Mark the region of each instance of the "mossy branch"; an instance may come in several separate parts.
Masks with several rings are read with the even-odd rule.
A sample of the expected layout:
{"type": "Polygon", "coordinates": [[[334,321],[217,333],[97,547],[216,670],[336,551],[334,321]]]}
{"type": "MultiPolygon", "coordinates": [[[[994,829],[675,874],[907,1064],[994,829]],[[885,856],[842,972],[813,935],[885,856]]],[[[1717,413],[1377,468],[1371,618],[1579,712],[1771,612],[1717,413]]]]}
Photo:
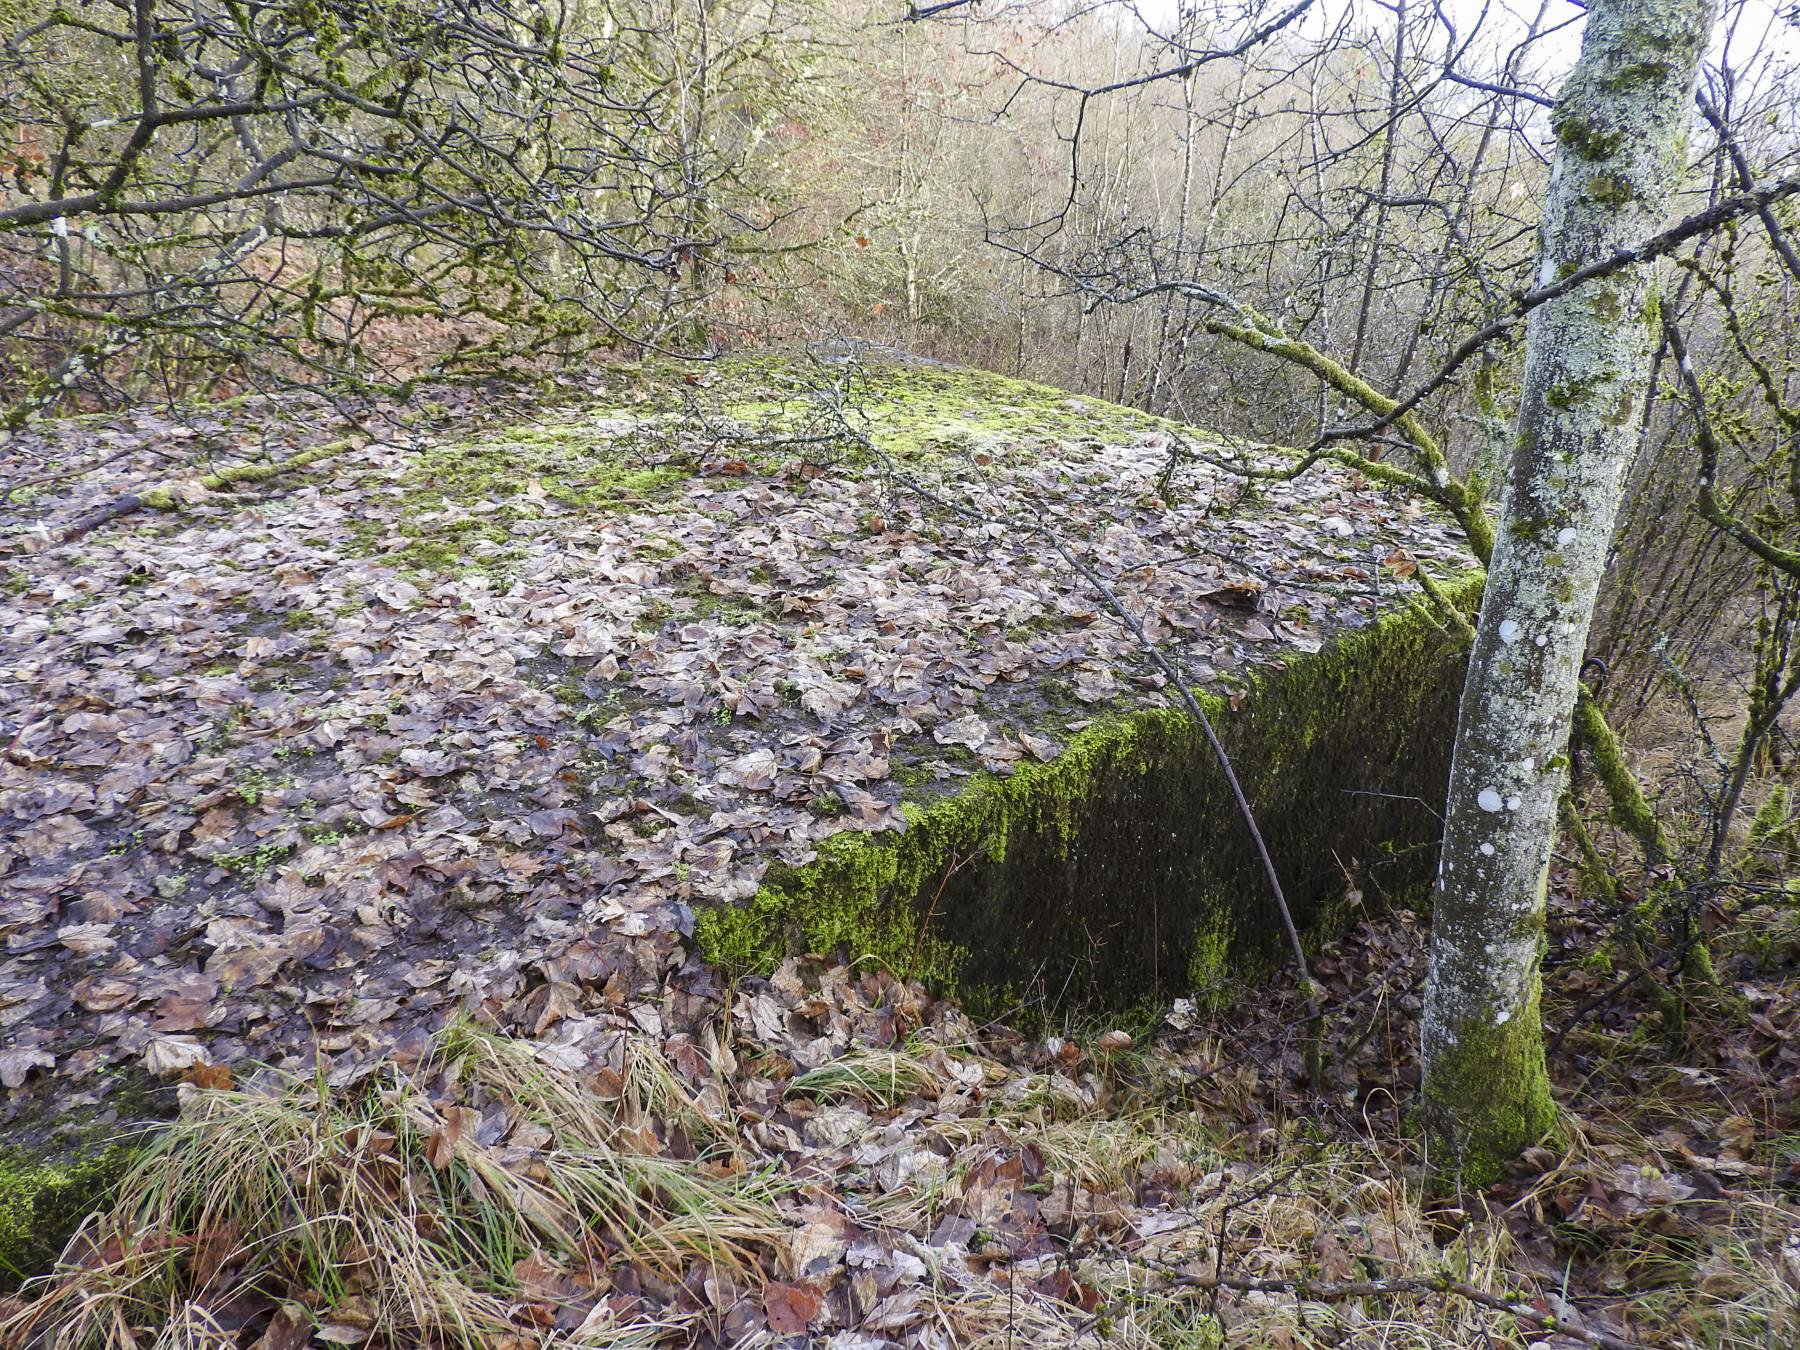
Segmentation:
{"type": "Polygon", "coordinates": [[[1700,463],[1695,508],[1702,518],[1774,568],[1800,581],[1800,551],[1787,548],[1747,525],[1719,501],[1716,490],[1720,452],[1719,440],[1680,330],[1665,312],[1662,319],[1664,334],[1677,365],[1695,427],[1700,463]]]}
{"type": "Polygon", "coordinates": [[[1565,791],[1559,804],[1560,828],[1575,846],[1580,858],[1580,873],[1583,884],[1592,889],[1609,906],[1616,904],[1618,897],[1617,882],[1585,824],[1571,794],[1565,791]]]}
{"type": "Polygon", "coordinates": [[[1789,816],[1790,793],[1786,783],[1777,783],[1754,815],[1737,866],[1740,876],[1753,876],[1763,863],[1759,855],[1765,850],[1785,845],[1792,848],[1800,822],[1789,816]]]}
{"type": "Polygon", "coordinates": [[[1587,751],[1598,776],[1613,805],[1613,818],[1635,838],[1644,852],[1648,864],[1653,867],[1669,862],[1674,856],[1674,848],[1640,784],[1625,761],[1621,741],[1604,716],[1591,690],[1584,683],[1578,690],[1573,733],[1581,747],[1587,751]]]}
{"type": "MultiPolygon", "coordinates": [[[[1220,319],[1209,319],[1205,325],[1208,332],[1231,339],[1260,352],[1280,357],[1307,370],[1332,387],[1364,407],[1379,414],[1389,413],[1398,405],[1336,360],[1304,340],[1288,337],[1272,327],[1257,323],[1235,323],[1220,319]]],[[[1435,438],[1411,412],[1395,418],[1395,424],[1415,447],[1426,464],[1434,468],[1445,463],[1444,455],[1435,438]]]]}
{"type": "MultiPolygon", "coordinates": [[[[1463,529],[1472,550],[1484,567],[1490,560],[1494,544],[1493,529],[1478,497],[1463,481],[1452,475],[1440,444],[1413,412],[1400,412],[1392,423],[1405,437],[1425,467],[1423,476],[1396,471],[1366,456],[1325,448],[1303,457],[1300,468],[1327,457],[1356,468],[1371,477],[1418,492],[1448,509],[1463,529]]],[[[1207,319],[1205,330],[1297,365],[1377,416],[1389,417],[1400,405],[1380,392],[1340,362],[1301,339],[1289,338],[1244,310],[1236,320],[1207,319]]]]}
{"type": "MultiPolygon", "coordinates": [[[[244,463],[219,469],[187,482],[209,491],[224,491],[237,486],[267,481],[284,474],[296,471],[366,443],[362,437],[352,437],[321,444],[298,452],[281,461],[244,463]]],[[[168,481],[115,499],[76,518],[57,537],[58,544],[68,544],[102,525],[144,509],[170,511],[179,509],[185,500],[187,484],[177,481],[168,481]]]]}
{"type": "MultiPolygon", "coordinates": [[[[258,461],[223,467],[192,481],[201,488],[215,492],[228,490],[239,486],[267,481],[329,458],[366,443],[360,438],[345,438],[304,449],[280,461],[258,461]]],[[[154,510],[171,510],[179,507],[183,499],[180,484],[171,482],[152,487],[136,495],[143,506],[154,510]]]]}
{"type": "Polygon", "coordinates": [[[1441,589],[1423,567],[1414,574],[1418,584],[1433,605],[1435,614],[1445,622],[1456,636],[1464,650],[1472,649],[1476,639],[1476,630],[1459,606],[1441,589]]]}
{"type": "MultiPolygon", "coordinates": [[[[1546,1051],[1553,1050],[1581,1018],[1635,981],[1646,980],[1652,1004],[1663,1016],[1669,1029],[1680,1027],[1684,1016],[1681,1001],[1673,990],[1654,980],[1655,962],[1648,950],[1636,906],[1629,906],[1621,914],[1617,934],[1623,955],[1634,973],[1611,989],[1606,997],[1583,1006],[1546,1051]]],[[[1618,909],[1621,900],[1618,884],[1575,805],[1572,795],[1565,791],[1559,805],[1560,828],[1575,845],[1581,860],[1582,882],[1593,889],[1608,909],[1618,909]]]]}

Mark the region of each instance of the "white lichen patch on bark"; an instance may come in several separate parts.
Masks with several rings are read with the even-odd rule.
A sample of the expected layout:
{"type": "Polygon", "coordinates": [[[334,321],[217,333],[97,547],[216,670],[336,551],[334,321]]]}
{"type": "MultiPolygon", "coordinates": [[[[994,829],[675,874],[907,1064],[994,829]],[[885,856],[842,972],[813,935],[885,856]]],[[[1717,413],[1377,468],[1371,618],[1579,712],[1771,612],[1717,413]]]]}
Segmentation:
{"type": "MultiPolygon", "coordinates": [[[[1548,1092],[1535,1009],[1544,897],[1580,664],[1637,430],[1654,340],[1655,280],[1652,267],[1640,265],[1585,284],[1534,311],[1530,317],[1517,439],[1461,710],[1450,785],[1423,1028],[1427,1100],[1439,1139],[1494,1154],[1515,1151],[1547,1123],[1548,1092]],[[1493,1053],[1470,1053],[1486,1032],[1493,1053]]],[[[1713,0],[1593,0],[1580,58],[1559,96],[1552,122],[1559,139],[1542,223],[1540,282],[1547,282],[1656,234],[1679,171],[1696,65],[1712,20],[1713,0]]]]}

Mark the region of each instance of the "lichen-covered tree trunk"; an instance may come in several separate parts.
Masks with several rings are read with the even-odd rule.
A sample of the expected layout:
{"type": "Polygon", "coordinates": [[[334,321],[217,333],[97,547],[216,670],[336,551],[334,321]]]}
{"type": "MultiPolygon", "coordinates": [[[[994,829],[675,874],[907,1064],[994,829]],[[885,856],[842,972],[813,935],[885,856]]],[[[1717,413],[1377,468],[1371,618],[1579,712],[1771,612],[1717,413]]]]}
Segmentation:
{"type": "MultiPolygon", "coordinates": [[[[1627,469],[1635,451],[1656,326],[1654,269],[1636,265],[1589,282],[1533,311],[1529,321],[1518,433],[1459,719],[1433,919],[1431,965],[1423,1018],[1424,1113],[1436,1170],[1480,1185],[1552,1124],[1538,1000],[1546,884],[1580,666],[1627,469]]],[[[1558,141],[1541,230],[1539,285],[1650,238],[1660,225],[1680,173],[1690,99],[1716,0],[1591,0],[1580,57],[1559,95],[1552,123],[1558,141]]]]}

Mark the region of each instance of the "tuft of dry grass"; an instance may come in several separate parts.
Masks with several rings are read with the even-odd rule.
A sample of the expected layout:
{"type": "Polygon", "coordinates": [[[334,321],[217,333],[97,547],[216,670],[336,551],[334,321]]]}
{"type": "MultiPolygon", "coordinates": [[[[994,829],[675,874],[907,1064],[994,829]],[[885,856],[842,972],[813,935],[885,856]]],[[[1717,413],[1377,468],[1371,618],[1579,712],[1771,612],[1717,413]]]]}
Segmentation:
{"type": "Polygon", "coordinates": [[[787,1091],[828,1099],[855,1097],[880,1108],[892,1107],[912,1097],[937,1096],[944,1088],[944,1082],[921,1046],[903,1045],[894,1048],[854,1047],[841,1056],[792,1078],[787,1091]]]}
{"type": "Polygon", "coordinates": [[[59,1270],[32,1283],[0,1326],[0,1345],[221,1345],[212,1311],[238,1295],[275,1290],[337,1340],[484,1346],[528,1328],[574,1323],[619,1344],[656,1342],[672,1328],[667,1318],[610,1297],[613,1272],[629,1265],[637,1280],[677,1280],[696,1265],[753,1286],[762,1278],[758,1254],[774,1247],[783,1229],[770,1179],[748,1170],[712,1121],[710,1146],[688,1161],[664,1155],[657,1112],[694,1115],[693,1103],[651,1050],[634,1050],[612,1102],[537,1057],[533,1047],[462,1028],[445,1037],[430,1073],[398,1074],[343,1094],[300,1079],[240,1090],[186,1090],[183,1115],[154,1143],[119,1188],[115,1205],[76,1236],[59,1270]]]}
{"type": "MultiPolygon", "coordinates": [[[[769,1344],[794,1331],[915,1345],[1325,1350],[1522,1350],[1540,1344],[1757,1350],[1800,1343],[1800,1250],[1783,1088],[1790,1021],[1761,1018],[1763,1057],[1738,1056],[1734,1093],[1722,1092],[1723,1068],[1672,1064],[1659,1044],[1583,1027],[1580,1086],[1564,1085],[1560,1128],[1502,1183],[1454,1201],[1429,1195],[1393,1089],[1408,1045],[1403,1019],[1383,1021],[1374,1039],[1355,1008],[1340,1015],[1336,1089],[1319,1095],[1281,1064],[1292,1020],[1257,1009],[1244,1014],[1260,1041],[1229,1025],[1102,1057],[1060,1038],[982,1037],[955,1017],[915,1029],[895,1046],[885,1005],[868,1003],[867,1038],[805,1073],[774,1045],[737,1060],[714,1022],[664,1044],[614,1031],[576,1052],[452,1026],[423,1065],[346,1090],[288,1079],[225,1092],[187,1089],[184,1115],[49,1275],[0,1310],[0,1346],[236,1346],[243,1299],[262,1299],[272,1345],[324,1340],[380,1346],[769,1344]]],[[[1393,945],[1369,933],[1368,959],[1385,960],[1393,945]]]]}

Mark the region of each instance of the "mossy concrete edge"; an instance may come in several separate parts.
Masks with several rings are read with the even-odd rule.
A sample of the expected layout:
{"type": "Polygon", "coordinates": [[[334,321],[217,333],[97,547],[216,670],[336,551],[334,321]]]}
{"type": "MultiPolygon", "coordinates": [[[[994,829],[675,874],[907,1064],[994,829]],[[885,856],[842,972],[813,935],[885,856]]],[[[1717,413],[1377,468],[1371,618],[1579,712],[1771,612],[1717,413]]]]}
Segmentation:
{"type": "MultiPolygon", "coordinates": [[[[1185,711],[1158,706],[1106,718],[1083,731],[1048,764],[1020,764],[1011,776],[981,775],[953,796],[904,807],[909,827],[899,834],[842,833],[824,841],[812,863],[773,869],[747,904],[707,908],[697,917],[696,940],[702,955],[734,971],[767,972],[789,953],[808,952],[872,959],[982,1011],[1002,1011],[1038,998],[1058,1004],[1057,969],[1082,967],[1061,986],[1076,1001],[1117,1005],[1269,972],[1283,961],[1276,916],[1243,825],[1198,727],[1185,711]],[[1105,924],[1082,934],[1085,917],[1105,924]]],[[[1393,847],[1404,865],[1385,869],[1379,899],[1421,899],[1435,871],[1435,824],[1442,802],[1462,668],[1454,639],[1423,601],[1386,612],[1369,625],[1256,678],[1241,700],[1204,696],[1287,881],[1296,917],[1312,942],[1340,931],[1355,902],[1349,877],[1331,893],[1337,863],[1381,864],[1381,849],[1393,847]],[[1337,802],[1328,779],[1368,773],[1370,790],[1337,802]],[[1410,797],[1420,807],[1409,814],[1386,799],[1410,797]]],[[[1444,597],[1465,615],[1478,607],[1483,575],[1473,570],[1443,587],[1444,597]]]]}
{"type": "Polygon", "coordinates": [[[74,1149],[35,1150],[0,1144],[0,1294],[12,1292],[26,1279],[48,1272],[81,1222],[105,1203],[109,1193],[135,1160],[140,1144],[122,1138],[95,1139],[74,1149]]]}

